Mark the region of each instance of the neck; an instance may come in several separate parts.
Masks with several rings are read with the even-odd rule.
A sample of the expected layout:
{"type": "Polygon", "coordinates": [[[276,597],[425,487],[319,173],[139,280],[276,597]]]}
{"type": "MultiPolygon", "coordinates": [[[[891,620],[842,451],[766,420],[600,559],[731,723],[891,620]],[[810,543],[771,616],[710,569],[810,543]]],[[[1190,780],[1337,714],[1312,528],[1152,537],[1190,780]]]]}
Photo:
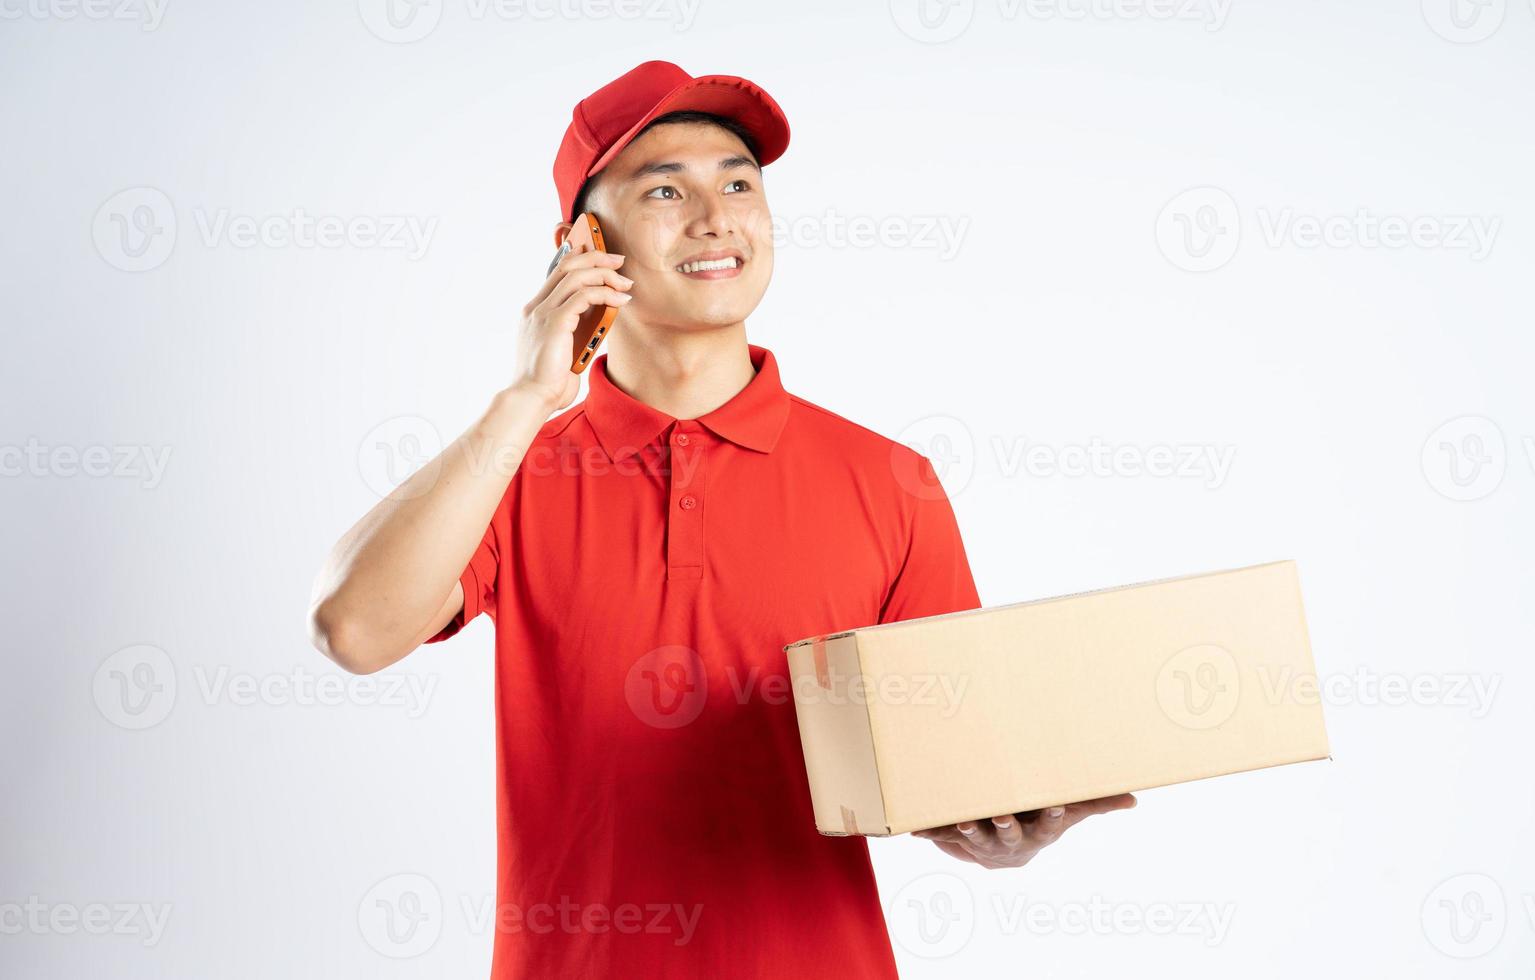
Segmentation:
{"type": "Polygon", "coordinates": [[[617,388],[641,402],[677,419],[691,420],[715,410],[739,393],[754,378],[756,369],[751,363],[744,322],[725,328],[695,334],[647,331],[643,328],[616,331],[609,344],[606,366],[608,378],[617,388]]]}

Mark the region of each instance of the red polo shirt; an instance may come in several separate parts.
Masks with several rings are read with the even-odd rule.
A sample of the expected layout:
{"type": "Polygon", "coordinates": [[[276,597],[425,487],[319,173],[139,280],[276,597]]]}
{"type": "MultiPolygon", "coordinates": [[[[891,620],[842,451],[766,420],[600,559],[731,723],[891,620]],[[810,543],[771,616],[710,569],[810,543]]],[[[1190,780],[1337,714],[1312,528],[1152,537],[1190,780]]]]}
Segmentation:
{"type": "Polygon", "coordinates": [[[465,611],[433,640],[445,639],[483,611],[495,619],[498,804],[498,910],[492,978],[531,977],[895,977],[895,963],[864,838],[822,836],[815,830],[783,644],[825,632],[974,608],[980,604],[953,512],[925,456],[784,391],[772,352],[751,344],[755,378],[726,404],[695,420],[677,420],[627,395],[607,378],[605,353],[590,369],[589,396],[542,426],[462,578],[465,611]]]}

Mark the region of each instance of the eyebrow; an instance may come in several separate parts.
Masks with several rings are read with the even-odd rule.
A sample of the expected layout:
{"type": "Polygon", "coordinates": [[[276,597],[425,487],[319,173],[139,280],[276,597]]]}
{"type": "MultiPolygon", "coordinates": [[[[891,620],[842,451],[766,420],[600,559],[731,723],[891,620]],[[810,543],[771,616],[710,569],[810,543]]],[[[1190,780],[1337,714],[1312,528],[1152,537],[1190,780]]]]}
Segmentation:
{"type": "MultiPolygon", "coordinates": [[[[671,161],[667,162],[647,162],[629,174],[627,180],[632,181],[655,174],[672,174],[684,172],[688,168],[680,162],[671,161]]],[[[760,173],[760,168],[749,156],[735,155],[720,159],[717,170],[721,172],[744,167],[756,170],[760,173]]]]}

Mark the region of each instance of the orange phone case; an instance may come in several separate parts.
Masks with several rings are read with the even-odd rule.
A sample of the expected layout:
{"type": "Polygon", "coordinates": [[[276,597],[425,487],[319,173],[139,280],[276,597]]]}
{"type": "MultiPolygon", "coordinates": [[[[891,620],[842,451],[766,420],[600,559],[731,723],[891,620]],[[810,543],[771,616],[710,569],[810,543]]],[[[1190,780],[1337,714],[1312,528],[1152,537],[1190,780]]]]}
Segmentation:
{"type": "MultiPolygon", "coordinates": [[[[595,357],[599,346],[615,321],[619,310],[615,307],[596,305],[582,313],[574,333],[571,372],[581,374],[595,357]]],[[[550,265],[550,274],[562,258],[569,252],[606,251],[598,221],[589,213],[582,213],[576,219],[550,265]]]]}

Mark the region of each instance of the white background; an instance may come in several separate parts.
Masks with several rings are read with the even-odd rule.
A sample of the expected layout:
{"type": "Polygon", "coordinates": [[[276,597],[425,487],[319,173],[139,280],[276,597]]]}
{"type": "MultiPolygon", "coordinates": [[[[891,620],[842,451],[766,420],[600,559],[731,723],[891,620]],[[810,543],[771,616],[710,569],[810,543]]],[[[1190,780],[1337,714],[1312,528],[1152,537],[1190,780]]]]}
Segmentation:
{"type": "Polygon", "coordinates": [[[757,80],[782,103],[794,129],[789,153],[766,171],[769,199],[784,229],[774,282],[748,333],[777,354],[790,391],[935,455],[958,514],[987,605],[1287,557],[1299,560],[1335,759],[1145,792],[1138,810],[1090,820],[1022,871],[983,872],[908,837],[871,844],[903,976],[1526,977],[1535,958],[1533,738],[1535,396],[1531,396],[1535,11],[1527,0],[1446,2],[982,2],[939,5],[710,2],[552,8],[435,0],[390,22],[379,3],[73,7],[62,0],[0,0],[0,246],[4,654],[0,831],[0,971],[8,977],[474,977],[488,972],[492,935],[474,919],[494,893],[490,622],[379,675],[416,686],[371,693],[309,648],[304,621],[311,580],[328,546],[399,475],[388,467],[458,433],[507,379],[515,313],[541,280],[558,211],[549,168],[574,101],[650,57],[757,80]],[[355,243],[337,248],[294,237],[297,211],[348,223],[355,243]],[[408,942],[382,932],[384,907],[411,892],[428,904],[408,942]],[[1228,464],[1152,476],[1159,446],[1228,464]],[[399,215],[424,231],[414,251],[368,235],[399,215]],[[225,229],[245,222],[285,236],[252,243],[225,229]],[[345,688],[338,704],[312,703],[318,677],[345,688]],[[1096,443],[1110,465],[1073,468],[1096,443]]]}

